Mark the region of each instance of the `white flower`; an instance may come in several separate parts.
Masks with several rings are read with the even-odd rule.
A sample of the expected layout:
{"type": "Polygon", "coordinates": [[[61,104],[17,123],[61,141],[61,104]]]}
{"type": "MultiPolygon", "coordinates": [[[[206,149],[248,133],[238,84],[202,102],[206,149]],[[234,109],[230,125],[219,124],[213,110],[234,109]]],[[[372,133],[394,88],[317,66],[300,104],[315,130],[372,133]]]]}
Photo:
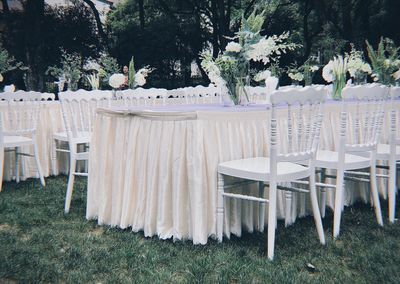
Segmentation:
{"type": "Polygon", "coordinates": [[[14,84],[10,84],[12,85],[6,85],[4,88],[4,92],[15,92],[16,89],[14,84]]]}
{"type": "Polygon", "coordinates": [[[239,43],[233,42],[229,42],[226,47],[225,50],[228,52],[236,52],[236,53],[240,52],[242,47],[241,46],[239,43]]]}
{"type": "Polygon", "coordinates": [[[125,82],[125,75],[123,74],[113,74],[109,79],[109,84],[112,88],[116,89],[121,87],[125,82]]]}
{"type": "Polygon", "coordinates": [[[325,81],[329,83],[333,81],[333,62],[332,60],[328,62],[328,64],[323,67],[322,73],[322,77],[323,77],[325,81]]]}
{"type": "Polygon", "coordinates": [[[145,75],[141,73],[136,73],[135,76],[135,81],[138,86],[144,86],[142,85],[146,84],[146,82],[145,75]]]}
{"type": "Polygon", "coordinates": [[[319,68],[319,66],[315,65],[310,67],[310,71],[313,72],[317,71],[319,68]]]}
{"type": "Polygon", "coordinates": [[[94,70],[99,71],[101,68],[99,64],[95,61],[91,60],[88,60],[83,67],[86,70],[94,70]]]}
{"type": "Polygon", "coordinates": [[[379,78],[378,74],[374,73],[372,73],[371,76],[372,77],[374,82],[376,82],[380,79],[379,78]]]}
{"type": "Polygon", "coordinates": [[[302,73],[298,72],[296,73],[289,73],[288,75],[292,80],[299,81],[303,81],[304,79],[304,77],[302,73]]]}
{"type": "Polygon", "coordinates": [[[0,82],[2,82],[4,78],[3,77],[1,73],[0,75],[0,82]]]}
{"type": "Polygon", "coordinates": [[[262,71],[256,74],[254,78],[255,81],[258,82],[265,80],[271,76],[271,72],[269,70],[266,70],[262,71]]]}
{"type": "Polygon", "coordinates": [[[400,69],[398,70],[394,73],[393,72],[392,76],[395,80],[399,80],[400,78],[400,69]]]}
{"type": "Polygon", "coordinates": [[[386,67],[390,67],[391,63],[392,62],[388,59],[387,58],[384,62],[384,63],[386,67]]]}

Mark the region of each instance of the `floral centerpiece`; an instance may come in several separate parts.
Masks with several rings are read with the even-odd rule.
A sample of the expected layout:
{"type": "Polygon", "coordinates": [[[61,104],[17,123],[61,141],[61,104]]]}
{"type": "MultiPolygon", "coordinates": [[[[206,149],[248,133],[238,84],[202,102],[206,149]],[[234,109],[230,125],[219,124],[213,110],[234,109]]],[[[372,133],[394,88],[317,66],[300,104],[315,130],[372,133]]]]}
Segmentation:
{"type": "Polygon", "coordinates": [[[149,68],[149,66],[146,66],[140,69],[136,72],[135,73],[134,60],[132,56],[130,63],[129,62],[128,77],[128,82],[129,88],[133,89],[138,86],[142,86],[146,84],[146,78],[154,69],[149,68]]]}
{"type": "Polygon", "coordinates": [[[325,81],[329,82],[327,83],[333,82],[332,98],[336,100],[341,99],[341,95],[342,91],[346,84],[346,74],[348,66],[348,57],[340,55],[329,61],[327,65],[325,65],[322,71],[322,75],[325,81]]]}
{"type": "Polygon", "coordinates": [[[395,84],[395,81],[399,80],[400,76],[400,63],[399,52],[400,48],[396,48],[396,47],[393,41],[387,38],[381,38],[380,42],[376,51],[373,48],[366,40],[368,55],[372,66],[373,72],[372,77],[375,79],[373,80],[389,86],[395,84]]]}
{"type": "Polygon", "coordinates": [[[348,71],[353,80],[353,83],[358,84],[365,83],[366,81],[367,75],[372,73],[372,71],[371,67],[368,63],[364,61],[361,51],[357,51],[354,47],[354,45],[352,45],[352,49],[350,53],[345,55],[348,57],[348,71]]]}
{"type": "Polygon", "coordinates": [[[289,78],[293,81],[297,83],[298,82],[304,81],[304,85],[308,86],[312,84],[312,78],[314,73],[319,69],[318,65],[313,63],[314,59],[311,57],[305,61],[303,65],[297,68],[295,66],[290,68],[289,67],[288,74],[289,78]]]}
{"type": "Polygon", "coordinates": [[[248,97],[245,91],[244,85],[250,83],[250,61],[257,62],[261,62],[265,65],[278,60],[282,53],[297,48],[299,45],[292,43],[286,43],[290,33],[284,33],[278,36],[274,35],[269,37],[260,35],[261,29],[264,22],[264,12],[257,15],[254,11],[247,19],[243,19],[239,30],[227,45],[223,53],[218,55],[216,59],[213,58],[211,50],[206,50],[201,53],[202,61],[201,65],[207,74],[211,82],[222,88],[223,94],[228,93],[233,104],[242,104],[244,105],[248,103],[248,97]]]}
{"type": "Polygon", "coordinates": [[[99,74],[97,73],[93,73],[85,76],[86,79],[90,85],[92,90],[98,90],[100,85],[100,81],[99,74]]]}

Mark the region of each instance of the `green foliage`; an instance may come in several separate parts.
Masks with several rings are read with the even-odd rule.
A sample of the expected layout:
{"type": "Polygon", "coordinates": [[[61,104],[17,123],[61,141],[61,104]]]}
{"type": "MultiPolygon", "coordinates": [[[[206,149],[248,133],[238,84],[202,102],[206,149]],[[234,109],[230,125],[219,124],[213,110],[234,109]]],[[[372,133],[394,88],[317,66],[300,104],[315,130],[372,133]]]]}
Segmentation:
{"type": "Polygon", "coordinates": [[[120,68],[116,59],[106,54],[104,54],[100,57],[99,62],[101,69],[99,70],[99,74],[102,88],[109,88],[109,80],[110,76],[114,74],[119,73],[120,69],[120,68]]]}
{"type": "Polygon", "coordinates": [[[15,61],[14,57],[9,54],[7,50],[2,47],[0,43],[0,74],[3,74],[9,71],[11,71],[19,68],[23,68],[22,63],[18,62],[15,61]]]}
{"type": "Polygon", "coordinates": [[[69,54],[64,51],[62,51],[61,67],[52,66],[48,68],[47,72],[55,77],[63,77],[68,84],[68,89],[72,90],[74,91],[78,89],[78,83],[81,77],[82,73],[82,57],[75,53],[69,54]]]}
{"type": "Polygon", "coordinates": [[[129,88],[134,89],[136,84],[135,81],[135,71],[134,60],[133,55],[129,63],[128,77],[129,87],[129,88]]]}
{"type": "Polygon", "coordinates": [[[372,77],[375,77],[377,81],[385,85],[394,85],[396,79],[392,76],[400,67],[400,63],[399,52],[400,48],[395,46],[393,40],[386,38],[381,38],[376,51],[370,43],[366,40],[368,54],[372,67],[374,73],[372,77]]]}

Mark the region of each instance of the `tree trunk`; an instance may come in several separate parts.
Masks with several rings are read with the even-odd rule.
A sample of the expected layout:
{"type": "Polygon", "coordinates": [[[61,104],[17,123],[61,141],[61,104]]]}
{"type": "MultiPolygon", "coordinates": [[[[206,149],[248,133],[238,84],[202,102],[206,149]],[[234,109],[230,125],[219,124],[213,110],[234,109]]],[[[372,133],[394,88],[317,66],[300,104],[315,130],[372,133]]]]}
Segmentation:
{"type": "Polygon", "coordinates": [[[44,51],[44,46],[42,34],[42,28],[44,16],[44,0],[35,0],[33,1],[27,1],[24,6],[25,19],[26,19],[24,28],[25,32],[25,46],[26,50],[25,54],[26,58],[26,63],[28,67],[26,82],[27,82],[27,90],[44,91],[44,81],[45,65],[43,61],[42,55],[44,51]]]}
{"type": "Polygon", "coordinates": [[[140,28],[143,30],[145,26],[145,18],[144,5],[144,1],[142,0],[138,0],[139,12],[139,18],[140,24],[140,28]]]}
{"type": "Polygon", "coordinates": [[[90,0],[81,0],[85,3],[90,7],[94,16],[96,22],[97,28],[100,38],[107,50],[109,50],[109,46],[107,34],[104,32],[103,25],[101,21],[100,14],[97,9],[94,3],[90,0]]]}

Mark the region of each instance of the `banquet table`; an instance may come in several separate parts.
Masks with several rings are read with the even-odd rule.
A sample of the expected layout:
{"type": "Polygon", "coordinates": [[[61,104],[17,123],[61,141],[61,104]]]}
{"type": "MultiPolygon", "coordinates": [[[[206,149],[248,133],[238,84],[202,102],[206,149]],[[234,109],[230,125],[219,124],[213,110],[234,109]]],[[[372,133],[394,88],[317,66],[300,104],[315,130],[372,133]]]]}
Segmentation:
{"type": "MultiPolygon", "coordinates": [[[[162,239],[190,239],[195,244],[205,244],[209,237],[215,237],[216,228],[217,174],[217,163],[235,159],[268,155],[268,114],[269,110],[267,105],[252,105],[245,107],[222,107],[218,105],[187,105],[147,108],[115,108],[99,109],[97,115],[91,142],[89,165],[87,205],[86,219],[97,219],[99,224],[105,224],[122,228],[130,228],[134,231],[144,231],[145,236],[157,236],[162,239]]],[[[242,230],[253,231],[257,224],[258,205],[248,201],[226,200],[225,235],[241,235],[242,230]]],[[[335,148],[339,123],[340,104],[334,102],[326,103],[320,143],[321,148],[335,148]]],[[[290,218],[292,222],[299,216],[303,216],[311,212],[308,195],[295,193],[292,197],[290,218]]],[[[350,204],[357,200],[369,201],[369,191],[367,186],[355,186],[349,182],[346,186],[345,204],[350,204]]],[[[278,218],[284,218],[285,192],[281,191],[278,195],[277,214],[278,218]]],[[[282,111],[282,115],[278,120],[279,127],[285,127],[287,120],[282,111]]],[[[386,184],[381,182],[379,188],[381,195],[386,196],[386,184]]],[[[333,205],[333,194],[328,191],[327,201],[328,207],[333,205]]],[[[388,129],[384,130],[382,140],[387,141],[388,129]]]]}
{"type": "MultiPolygon", "coordinates": [[[[56,175],[68,172],[68,162],[69,156],[65,153],[58,153],[55,158],[52,149],[53,151],[53,133],[63,131],[63,126],[62,122],[61,109],[60,105],[58,101],[47,101],[42,103],[40,114],[37,127],[37,136],[39,156],[40,163],[45,177],[52,175],[56,175]]],[[[21,180],[25,180],[32,177],[38,177],[34,158],[24,157],[20,159],[22,166],[21,180]]],[[[14,161],[15,157],[13,152],[6,152],[4,156],[4,169],[3,180],[9,181],[15,178],[15,172],[14,161]]],[[[7,106],[5,102],[0,102],[0,112],[1,113],[5,131],[8,129],[8,124],[12,118],[7,110],[7,106]]],[[[33,147],[23,147],[23,152],[33,154],[33,147]]]]}

